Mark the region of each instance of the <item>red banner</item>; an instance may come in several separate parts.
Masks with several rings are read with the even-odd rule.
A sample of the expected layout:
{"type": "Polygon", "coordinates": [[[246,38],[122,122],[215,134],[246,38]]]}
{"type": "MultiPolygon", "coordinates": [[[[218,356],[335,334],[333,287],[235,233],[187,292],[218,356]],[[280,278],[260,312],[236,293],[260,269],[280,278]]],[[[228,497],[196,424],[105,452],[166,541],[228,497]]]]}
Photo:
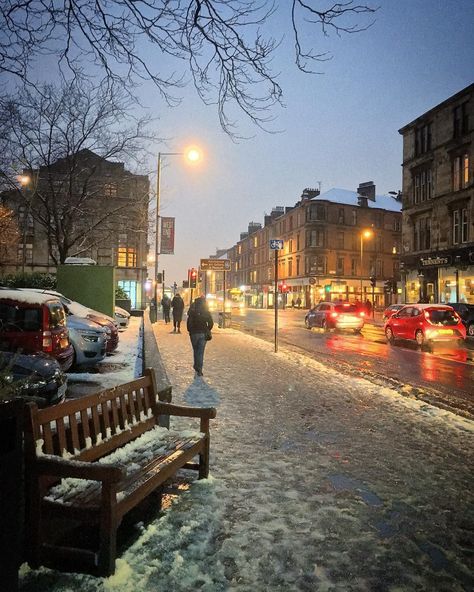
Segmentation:
{"type": "Polygon", "coordinates": [[[161,217],[161,239],[160,254],[174,254],[174,248],[175,226],[175,217],[161,217]]]}

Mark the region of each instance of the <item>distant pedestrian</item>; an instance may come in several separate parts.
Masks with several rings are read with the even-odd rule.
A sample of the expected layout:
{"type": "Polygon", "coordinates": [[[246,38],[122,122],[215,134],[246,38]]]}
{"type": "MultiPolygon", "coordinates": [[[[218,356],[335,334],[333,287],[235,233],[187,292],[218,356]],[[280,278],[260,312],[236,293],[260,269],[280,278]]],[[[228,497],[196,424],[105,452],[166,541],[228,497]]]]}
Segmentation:
{"type": "Polygon", "coordinates": [[[193,349],[194,361],[193,367],[198,376],[202,376],[204,353],[206,341],[211,339],[211,331],[213,327],[213,320],[208,308],[205,298],[202,296],[195,299],[189,308],[187,320],[187,329],[189,333],[193,349]]]}
{"type": "Polygon", "coordinates": [[[161,301],[162,308],[163,312],[163,317],[167,325],[170,321],[170,313],[171,301],[167,295],[164,295],[161,301]]]}
{"type": "Polygon", "coordinates": [[[367,315],[371,316],[370,315],[372,311],[372,305],[369,299],[367,299],[365,303],[365,307],[367,315]]]}
{"type": "Polygon", "coordinates": [[[178,292],[174,297],[171,302],[173,321],[173,332],[181,333],[180,328],[180,324],[181,324],[184,307],[184,302],[180,294],[178,292]]]}
{"type": "Polygon", "coordinates": [[[296,301],[296,305],[299,310],[301,307],[302,301],[300,297],[298,295],[298,297],[296,301]]]}

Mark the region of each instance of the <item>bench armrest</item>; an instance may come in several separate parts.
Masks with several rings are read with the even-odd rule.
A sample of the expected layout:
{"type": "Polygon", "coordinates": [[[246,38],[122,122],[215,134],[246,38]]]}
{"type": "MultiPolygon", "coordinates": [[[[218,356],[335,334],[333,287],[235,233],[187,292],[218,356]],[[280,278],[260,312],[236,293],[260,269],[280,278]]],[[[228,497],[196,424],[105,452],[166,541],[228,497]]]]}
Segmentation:
{"type": "Polygon", "coordinates": [[[212,419],[216,417],[216,409],[212,407],[203,408],[199,407],[184,406],[161,402],[158,402],[156,407],[159,414],[171,415],[172,416],[195,417],[203,419],[212,419]]]}
{"type": "Polygon", "coordinates": [[[118,482],[124,478],[126,474],[125,470],[115,465],[98,463],[91,463],[78,460],[66,459],[54,456],[44,456],[38,458],[36,462],[36,468],[39,474],[59,477],[64,478],[68,477],[113,483],[118,482]]]}

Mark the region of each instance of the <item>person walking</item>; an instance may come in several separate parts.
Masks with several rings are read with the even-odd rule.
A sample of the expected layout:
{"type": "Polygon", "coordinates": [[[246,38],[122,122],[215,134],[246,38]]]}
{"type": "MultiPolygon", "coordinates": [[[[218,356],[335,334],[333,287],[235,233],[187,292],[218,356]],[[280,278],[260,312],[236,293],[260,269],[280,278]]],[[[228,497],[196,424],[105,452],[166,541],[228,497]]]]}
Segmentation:
{"type": "Polygon", "coordinates": [[[180,324],[181,324],[184,307],[184,302],[180,294],[178,292],[173,298],[171,302],[173,321],[173,332],[181,333],[180,328],[180,324]]]}
{"type": "Polygon", "coordinates": [[[163,317],[165,321],[165,324],[168,324],[170,321],[170,313],[171,301],[167,295],[164,295],[161,301],[162,308],[163,312],[163,317]]]}
{"type": "Polygon", "coordinates": [[[189,309],[187,319],[187,329],[189,333],[193,349],[194,361],[193,367],[198,376],[202,376],[204,353],[206,342],[211,339],[211,331],[213,327],[213,320],[208,308],[207,303],[204,297],[200,296],[194,300],[189,309]]]}

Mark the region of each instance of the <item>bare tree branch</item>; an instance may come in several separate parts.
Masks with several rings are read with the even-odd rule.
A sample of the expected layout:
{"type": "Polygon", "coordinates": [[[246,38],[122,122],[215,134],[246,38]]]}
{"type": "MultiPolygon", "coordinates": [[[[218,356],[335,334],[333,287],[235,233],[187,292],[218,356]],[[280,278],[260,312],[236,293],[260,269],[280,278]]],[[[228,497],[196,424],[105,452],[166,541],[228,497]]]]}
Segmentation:
{"type": "MultiPolygon", "coordinates": [[[[281,8],[274,5],[272,0],[92,0],[0,0],[0,71],[32,83],[36,82],[32,73],[35,62],[46,55],[59,56],[58,65],[65,78],[84,76],[85,71],[92,63],[109,80],[129,90],[139,80],[151,80],[167,103],[173,105],[180,102],[176,92],[183,84],[187,66],[198,94],[205,103],[216,103],[222,128],[232,135],[235,123],[229,115],[229,108],[236,106],[257,125],[264,127],[269,120],[269,109],[282,100],[282,90],[277,80],[279,74],[272,71],[272,58],[279,45],[277,40],[262,35],[262,29],[278,11],[286,10],[284,1],[281,8]],[[177,63],[182,73],[171,71],[177,63]]],[[[315,52],[316,34],[307,49],[300,40],[316,27],[324,37],[332,32],[338,35],[361,32],[371,25],[364,21],[376,9],[350,1],[328,5],[323,0],[292,0],[288,5],[288,27],[295,39],[295,64],[303,72],[311,72],[310,63],[328,60],[327,52],[315,52]],[[362,26],[357,22],[360,18],[364,19],[362,26]]]]}

